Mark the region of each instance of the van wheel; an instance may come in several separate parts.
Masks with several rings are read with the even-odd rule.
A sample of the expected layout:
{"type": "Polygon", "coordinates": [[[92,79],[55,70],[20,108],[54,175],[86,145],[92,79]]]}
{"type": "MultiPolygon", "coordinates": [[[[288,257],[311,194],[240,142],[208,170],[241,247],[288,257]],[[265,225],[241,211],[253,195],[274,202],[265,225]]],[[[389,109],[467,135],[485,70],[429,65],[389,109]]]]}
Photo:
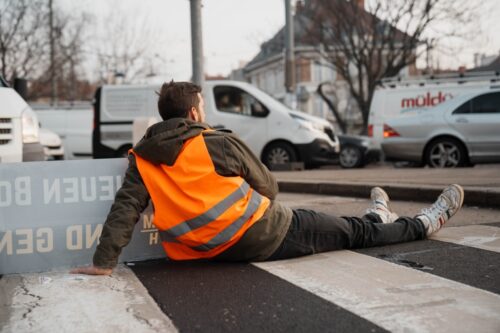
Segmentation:
{"type": "Polygon", "coordinates": [[[131,144],[127,144],[122,146],[116,151],[115,156],[116,157],[120,158],[121,157],[128,157],[128,152],[132,147],[132,145],[131,144]]]}
{"type": "Polygon", "coordinates": [[[465,166],[468,160],[466,150],[462,144],[462,143],[455,139],[449,138],[440,138],[431,142],[426,150],[426,160],[427,164],[431,167],[438,168],[446,168],[461,167],[465,166]]]}
{"type": "Polygon", "coordinates": [[[339,158],[339,163],[342,168],[357,168],[363,166],[363,154],[360,148],[352,145],[345,145],[341,147],[339,158]]]}
{"type": "Polygon", "coordinates": [[[266,166],[271,170],[273,170],[273,166],[279,164],[285,164],[297,161],[297,155],[294,149],[290,144],[283,142],[277,142],[268,146],[265,150],[263,156],[263,161],[266,166]]]}

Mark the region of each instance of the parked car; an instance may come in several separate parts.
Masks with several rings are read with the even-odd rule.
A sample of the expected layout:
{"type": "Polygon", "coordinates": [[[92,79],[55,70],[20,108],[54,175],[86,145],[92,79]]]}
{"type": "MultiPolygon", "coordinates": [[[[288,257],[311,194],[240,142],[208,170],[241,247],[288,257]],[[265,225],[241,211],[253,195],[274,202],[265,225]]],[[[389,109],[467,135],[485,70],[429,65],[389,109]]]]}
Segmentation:
{"type": "Polygon", "coordinates": [[[40,135],[40,142],[43,147],[45,158],[45,160],[60,160],[64,159],[64,149],[61,138],[55,133],[48,129],[40,127],[39,133],[40,135]]]}
{"type": "Polygon", "coordinates": [[[493,82],[500,82],[500,74],[497,72],[479,72],[477,73],[455,73],[426,76],[384,78],[376,88],[371,102],[368,123],[368,136],[372,138],[374,147],[380,149],[382,141],[384,140],[384,124],[395,119],[403,118],[417,110],[421,110],[425,109],[429,111],[437,110],[436,106],[466,94],[478,93],[489,89],[493,82]]]}
{"type": "Polygon", "coordinates": [[[359,168],[364,166],[370,162],[378,161],[380,153],[379,149],[374,149],[371,144],[371,140],[367,137],[347,135],[338,135],[340,144],[339,163],[342,168],[359,168]]]}
{"type": "Polygon", "coordinates": [[[431,167],[459,167],[479,163],[500,162],[500,86],[497,85],[482,91],[458,96],[429,110],[418,110],[407,116],[389,120],[384,125],[384,138],[382,142],[382,147],[387,160],[401,160],[427,164],[431,167]]]}
{"type": "Polygon", "coordinates": [[[49,129],[58,135],[62,141],[62,145],[64,148],[64,159],[72,160],[73,159],[92,158],[92,142],[93,112],[91,102],[80,102],[76,103],[72,102],[71,104],[66,104],[60,103],[56,106],[40,104],[32,104],[31,106],[36,113],[41,124],[42,128],[49,129]]]}

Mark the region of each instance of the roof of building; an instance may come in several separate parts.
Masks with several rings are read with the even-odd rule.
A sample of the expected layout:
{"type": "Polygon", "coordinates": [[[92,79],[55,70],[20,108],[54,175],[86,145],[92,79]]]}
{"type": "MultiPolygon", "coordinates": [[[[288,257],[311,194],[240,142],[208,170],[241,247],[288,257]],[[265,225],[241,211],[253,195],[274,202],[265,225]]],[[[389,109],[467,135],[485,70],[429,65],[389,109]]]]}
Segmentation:
{"type": "MultiPolygon", "coordinates": [[[[296,49],[303,47],[313,48],[316,44],[311,37],[308,28],[312,20],[308,15],[308,4],[315,2],[312,1],[298,7],[296,13],[293,17],[294,31],[294,44],[296,49]]],[[[285,46],[285,26],[283,26],[272,38],[261,44],[261,48],[258,54],[243,67],[246,71],[264,62],[277,55],[283,54],[285,46]]],[[[360,13],[368,21],[374,18],[382,24],[378,25],[380,29],[385,29],[387,26],[387,22],[379,19],[375,16],[365,10],[360,13]]],[[[406,35],[401,31],[396,28],[396,38],[398,37],[402,39],[406,35]]],[[[361,18],[357,18],[358,21],[361,18]]]]}

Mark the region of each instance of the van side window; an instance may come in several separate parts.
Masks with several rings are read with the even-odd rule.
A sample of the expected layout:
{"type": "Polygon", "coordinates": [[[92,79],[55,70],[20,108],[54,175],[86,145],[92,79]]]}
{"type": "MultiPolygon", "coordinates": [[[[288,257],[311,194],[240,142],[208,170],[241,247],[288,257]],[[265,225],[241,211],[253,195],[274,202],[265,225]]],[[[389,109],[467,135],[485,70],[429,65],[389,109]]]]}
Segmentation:
{"type": "Polygon", "coordinates": [[[470,100],[464,103],[452,112],[454,113],[452,114],[466,114],[471,113],[471,106],[472,104],[470,100]]]}
{"type": "Polygon", "coordinates": [[[232,86],[216,86],[214,89],[214,95],[216,107],[218,111],[257,117],[265,117],[269,114],[269,110],[259,101],[254,97],[243,90],[232,86]]]}
{"type": "Polygon", "coordinates": [[[474,98],[472,101],[472,113],[478,114],[481,113],[500,113],[500,93],[489,93],[474,98]]]}

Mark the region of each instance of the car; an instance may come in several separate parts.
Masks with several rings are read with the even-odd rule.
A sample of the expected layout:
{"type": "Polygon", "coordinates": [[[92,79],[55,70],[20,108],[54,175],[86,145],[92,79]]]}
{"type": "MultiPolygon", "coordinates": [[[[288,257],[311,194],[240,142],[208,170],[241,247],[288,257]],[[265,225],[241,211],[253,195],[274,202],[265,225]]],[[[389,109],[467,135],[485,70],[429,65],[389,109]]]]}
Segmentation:
{"type": "Polygon", "coordinates": [[[338,135],[340,146],[339,159],[339,163],[342,168],[360,168],[370,162],[378,161],[380,153],[379,149],[374,149],[371,145],[371,140],[367,137],[362,136],[346,135],[342,134],[338,135]]]}
{"type": "Polygon", "coordinates": [[[416,110],[403,117],[386,121],[384,125],[384,138],[382,142],[382,147],[386,160],[394,160],[414,162],[432,167],[461,167],[481,163],[493,163],[500,162],[500,86],[496,85],[480,92],[465,94],[426,110],[416,110]]]}
{"type": "Polygon", "coordinates": [[[60,160],[64,159],[64,149],[61,138],[55,133],[50,130],[46,129],[47,128],[40,127],[39,131],[40,139],[40,143],[42,144],[44,152],[45,160],[60,160]]]}

